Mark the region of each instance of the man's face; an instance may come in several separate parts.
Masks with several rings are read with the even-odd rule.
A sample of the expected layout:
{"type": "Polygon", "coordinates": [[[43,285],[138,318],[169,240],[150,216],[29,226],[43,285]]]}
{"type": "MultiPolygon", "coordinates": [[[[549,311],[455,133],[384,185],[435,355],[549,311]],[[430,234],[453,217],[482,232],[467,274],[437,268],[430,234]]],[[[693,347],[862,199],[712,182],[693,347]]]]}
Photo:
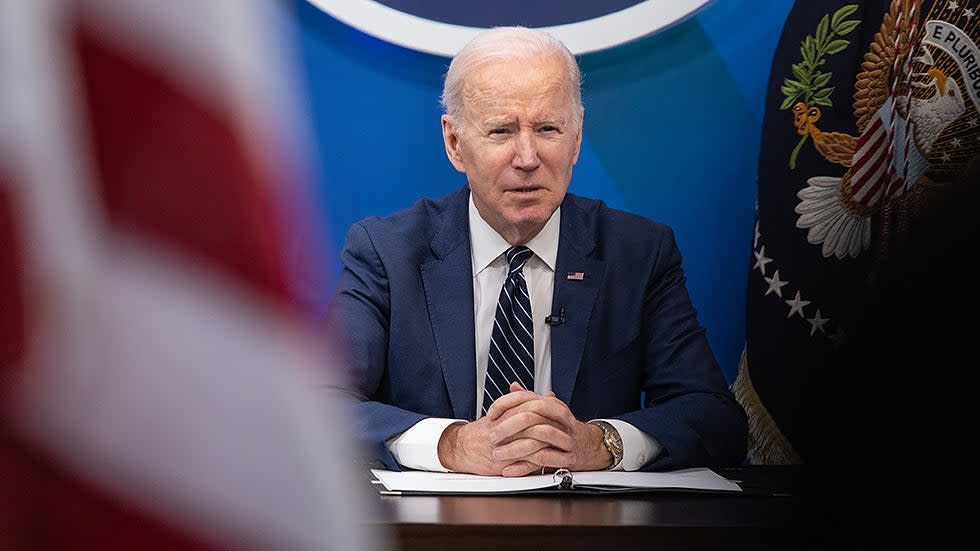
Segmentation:
{"type": "Polygon", "coordinates": [[[495,60],[478,67],[468,76],[464,89],[464,128],[456,135],[446,116],[442,122],[445,145],[450,160],[457,170],[466,174],[474,203],[484,220],[512,244],[524,243],[538,233],[561,203],[567,190],[578,155],[582,137],[581,128],[576,121],[568,86],[578,84],[566,82],[563,62],[556,56],[529,60],[495,60]]]}

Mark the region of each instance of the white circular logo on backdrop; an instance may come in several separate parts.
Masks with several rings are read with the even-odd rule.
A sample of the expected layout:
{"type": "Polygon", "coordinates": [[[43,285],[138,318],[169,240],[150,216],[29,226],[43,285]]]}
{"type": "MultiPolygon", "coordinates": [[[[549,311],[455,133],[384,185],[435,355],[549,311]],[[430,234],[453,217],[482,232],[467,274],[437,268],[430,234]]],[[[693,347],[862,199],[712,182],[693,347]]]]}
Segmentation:
{"type": "Polygon", "coordinates": [[[479,32],[492,26],[519,24],[548,31],[564,42],[574,54],[583,54],[609,48],[659,31],[687,19],[713,0],[543,0],[495,0],[491,3],[459,0],[307,0],[312,4],[344,23],[383,40],[422,52],[451,57],[479,32]]]}

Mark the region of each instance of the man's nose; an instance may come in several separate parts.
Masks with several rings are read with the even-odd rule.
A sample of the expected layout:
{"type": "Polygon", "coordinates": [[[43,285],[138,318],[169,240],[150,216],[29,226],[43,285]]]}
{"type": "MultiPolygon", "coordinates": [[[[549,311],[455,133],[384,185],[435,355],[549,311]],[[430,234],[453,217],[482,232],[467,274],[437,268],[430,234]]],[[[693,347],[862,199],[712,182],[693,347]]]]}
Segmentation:
{"type": "Polygon", "coordinates": [[[535,168],[540,164],[540,160],[538,156],[538,146],[533,131],[523,131],[518,133],[516,140],[515,151],[512,166],[525,170],[530,170],[535,168]]]}

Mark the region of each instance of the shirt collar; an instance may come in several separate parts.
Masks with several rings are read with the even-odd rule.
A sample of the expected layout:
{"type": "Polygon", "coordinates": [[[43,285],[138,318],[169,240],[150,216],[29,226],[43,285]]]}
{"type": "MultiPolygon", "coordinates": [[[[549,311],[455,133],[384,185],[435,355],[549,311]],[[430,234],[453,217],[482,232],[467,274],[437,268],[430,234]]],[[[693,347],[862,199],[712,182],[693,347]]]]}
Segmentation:
{"type": "MultiPolygon", "coordinates": [[[[480,215],[470,192],[469,203],[469,219],[472,265],[474,277],[509,248],[510,244],[493,229],[480,215]]],[[[525,245],[553,271],[556,263],[560,224],[560,215],[561,209],[559,206],[539,233],[525,245]]]]}

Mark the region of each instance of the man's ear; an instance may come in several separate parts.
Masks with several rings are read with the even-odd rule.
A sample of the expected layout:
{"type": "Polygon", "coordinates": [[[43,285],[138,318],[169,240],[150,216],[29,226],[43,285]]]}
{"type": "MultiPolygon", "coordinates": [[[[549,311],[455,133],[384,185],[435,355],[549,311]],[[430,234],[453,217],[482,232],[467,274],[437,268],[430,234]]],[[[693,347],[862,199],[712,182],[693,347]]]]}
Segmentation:
{"type": "Polygon", "coordinates": [[[456,170],[462,173],[466,172],[464,163],[460,151],[460,141],[458,136],[454,133],[452,124],[448,116],[444,115],[441,118],[441,122],[445,148],[447,156],[450,161],[456,170]]]}

